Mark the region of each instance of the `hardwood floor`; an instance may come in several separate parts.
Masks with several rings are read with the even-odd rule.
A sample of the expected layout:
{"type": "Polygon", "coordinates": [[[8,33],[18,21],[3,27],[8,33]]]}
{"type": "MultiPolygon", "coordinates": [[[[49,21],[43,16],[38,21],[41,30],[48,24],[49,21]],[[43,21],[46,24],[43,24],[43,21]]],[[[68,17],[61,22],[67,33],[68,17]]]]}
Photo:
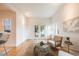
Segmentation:
{"type": "MultiPolygon", "coordinates": [[[[21,44],[21,45],[17,47],[17,55],[20,56],[33,56],[34,55],[33,52],[34,44],[32,40],[26,40],[26,41],[21,44]]],[[[78,56],[79,54],[79,52],[78,52],[71,50],[70,53],[71,54],[75,56],[78,56]]],[[[67,49],[65,48],[61,50],[68,52],[67,51],[67,49]]]]}
{"type": "Polygon", "coordinates": [[[5,53],[5,52],[4,48],[0,47],[0,53],[3,55],[1,56],[16,56],[16,47],[6,47],[7,55],[5,53]]]}
{"type": "Polygon", "coordinates": [[[12,48],[8,53],[7,56],[16,56],[16,47],[12,48]]]}
{"type": "MultiPolygon", "coordinates": [[[[29,39],[29,40],[24,41],[24,42],[17,47],[11,47],[11,48],[8,52],[7,56],[33,56],[34,54],[33,53],[34,45],[33,41],[29,39]]],[[[79,55],[79,51],[70,51],[70,53],[76,56],[78,56],[79,55]]],[[[67,50],[65,49],[62,50],[67,52],[67,50]]],[[[0,51],[4,49],[0,48],[0,51]]]]}
{"type": "Polygon", "coordinates": [[[33,44],[32,40],[27,40],[24,42],[16,48],[17,50],[16,49],[17,53],[16,55],[19,56],[33,56],[33,44]]]}
{"type": "MultiPolygon", "coordinates": [[[[34,56],[34,47],[35,45],[32,40],[27,40],[17,47],[16,49],[17,49],[17,54],[16,54],[17,56],[34,56]]],[[[50,52],[50,55],[57,55],[57,52],[55,52],[55,50],[54,51],[52,51],[52,48],[50,52]],[[53,53],[52,53],[53,52],[53,53]]]]}
{"type": "MultiPolygon", "coordinates": [[[[7,56],[33,56],[33,43],[32,40],[27,40],[18,46],[18,47],[7,47],[7,49],[10,49],[7,53],[7,56]],[[11,48],[11,49],[10,48],[11,48]]],[[[0,51],[4,51],[4,49],[3,48],[0,48],[0,51]]]]}

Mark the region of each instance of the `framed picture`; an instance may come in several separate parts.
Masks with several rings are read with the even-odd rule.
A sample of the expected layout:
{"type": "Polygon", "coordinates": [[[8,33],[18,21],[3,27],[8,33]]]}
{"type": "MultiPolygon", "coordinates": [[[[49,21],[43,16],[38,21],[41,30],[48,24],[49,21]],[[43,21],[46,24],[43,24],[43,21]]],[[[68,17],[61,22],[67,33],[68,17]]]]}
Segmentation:
{"type": "Polygon", "coordinates": [[[77,32],[75,33],[79,32],[79,17],[76,17],[74,18],[63,22],[63,30],[66,32],[77,32]]]}

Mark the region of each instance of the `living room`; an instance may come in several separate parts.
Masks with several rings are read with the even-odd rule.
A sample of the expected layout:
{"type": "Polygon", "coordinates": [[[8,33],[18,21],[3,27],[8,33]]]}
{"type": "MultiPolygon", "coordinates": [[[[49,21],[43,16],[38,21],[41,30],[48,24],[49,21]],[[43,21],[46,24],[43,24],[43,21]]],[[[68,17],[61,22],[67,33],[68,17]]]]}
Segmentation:
{"type": "MultiPolygon", "coordinates": [[[[5,44],[8,46],[14,47],[12,48],[16,50],[12,50],[16,52],[12,54],[12,51],[10,51],[11,55],[22,56],[78,56],[79,54],[79,48],[78,44],[79,45],[78,41],[79,37],[78,38],[79,32],[78,34],[79,30],[79,4],[77,3],[44,3],[46,4],[42,3],[21,3],[17,4],[19,3],[13,3],[15,4],[9,3],[11,4],[5,3],[7,4],[0,4],[0,12],[1,10],[0,14],[2,15],[3,14],[6,12],[2,13],[1,9],[2,10],[9,9],[7,10],[11,12],[12,11],[14,16],[12,16],[15,19],[12,19],[11,23],[12,23],[11,25],[13,24],[11,32],[9,32],[10,36],[12,32],[12,35],[15,37],[11,37],[11,42],[8,38],[8,41],[11,43],[9,44],[5,44]],[[38,50],[41,50],[42,49],[42,48],[46,49],[42,52],[38,50]],[[55,40],[56,38],[56,42],[55,40]],[[43,47],[44,46],[46,47],[43,47]]],[[[0,24],[2,24],[1,18],[0,20],[0,24]]],[[[5,32],[4,29],[0,32],[5,32]]],[[[5,16],[6,16],[9,14],[7,13],[5,16]]],[[[11,14],[9,15],[10,16],[11,16],[11,14]]],[[[3,18],[5,18],[4,16],[3,18]]],[[[9,18],[11,19],[10,17],[9,18]]]]}

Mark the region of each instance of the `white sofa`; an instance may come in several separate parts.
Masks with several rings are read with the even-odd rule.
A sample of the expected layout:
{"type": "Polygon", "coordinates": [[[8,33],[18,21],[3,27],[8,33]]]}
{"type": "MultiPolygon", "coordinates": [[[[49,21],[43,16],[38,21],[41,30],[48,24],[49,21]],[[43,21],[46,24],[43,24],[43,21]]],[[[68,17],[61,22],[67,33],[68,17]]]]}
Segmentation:
{"type": "Polygon", "coordinates": [[[51,45],[49,46],[55,47],[55,42],[52,40],[48,40],[48,43],[51,45]]]}

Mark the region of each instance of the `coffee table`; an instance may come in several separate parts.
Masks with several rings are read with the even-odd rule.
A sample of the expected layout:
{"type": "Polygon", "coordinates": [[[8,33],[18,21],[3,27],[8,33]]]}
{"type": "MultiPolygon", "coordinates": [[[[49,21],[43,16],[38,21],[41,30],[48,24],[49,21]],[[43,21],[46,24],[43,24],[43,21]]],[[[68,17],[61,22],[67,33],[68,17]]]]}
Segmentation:
{"type": "Polygon", "coordinates": [[[42,46],[41,47],[39,43],[35,45],[34,50],[34,55],[37,56],[58,56],[58,51],[60,50],[56,49],[58,48],[52,47],[48,44],[46,44],[42,46]]]}

